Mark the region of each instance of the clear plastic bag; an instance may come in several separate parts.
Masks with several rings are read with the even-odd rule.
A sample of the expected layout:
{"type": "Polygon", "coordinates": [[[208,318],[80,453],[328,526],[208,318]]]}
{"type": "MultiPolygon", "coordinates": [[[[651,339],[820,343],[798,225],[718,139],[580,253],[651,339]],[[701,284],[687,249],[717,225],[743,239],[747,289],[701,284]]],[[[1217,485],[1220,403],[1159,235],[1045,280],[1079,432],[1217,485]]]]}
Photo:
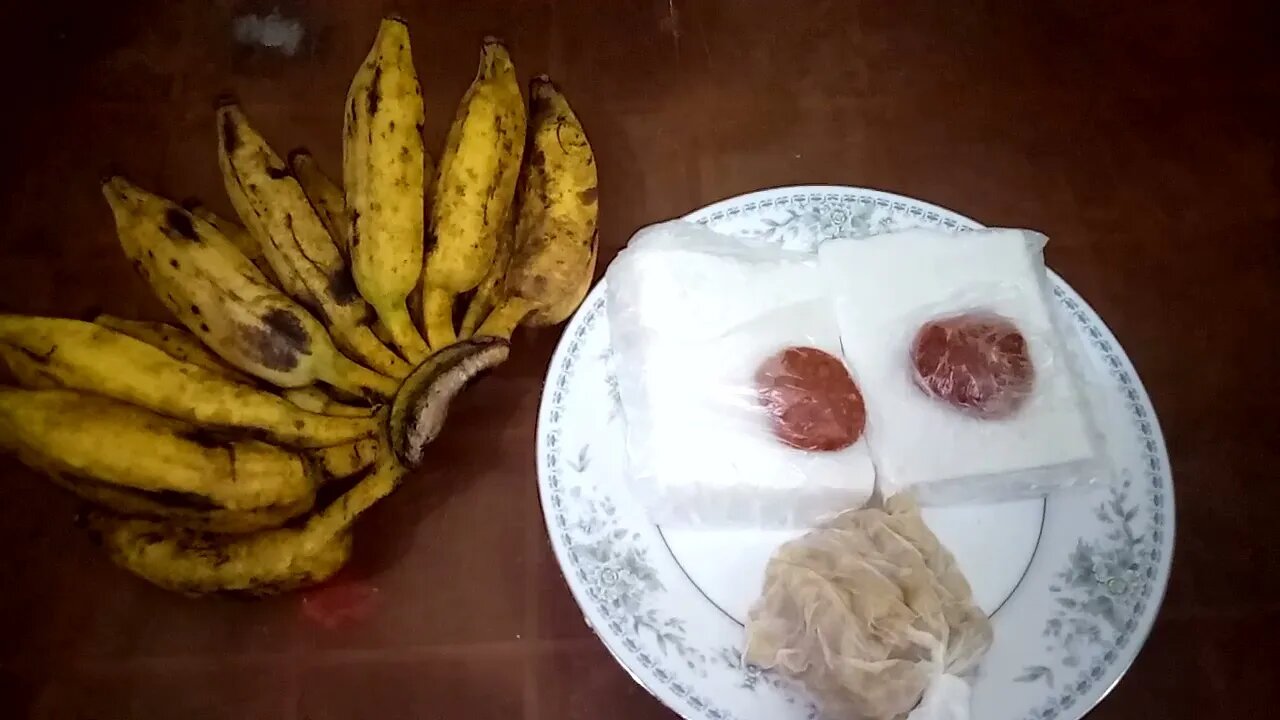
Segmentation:
{"type": "Polygon", "coordinates": [[[606,286],[614,365],[626,428],[629,478],[634,494],[656,523],[689,526],[742,527],[803,527],[866,502],[874,488],[874,474],[862,431],[865,415],[861,397],[840,356],[840,339],[832,307],[822,292],[815,256],[756,245],[753,241],[719,235],[697,225],[677,221],[643,229],[609,267],[606,286]]]}
{"type": "Polygon", "coordinates": [[[883,508],[866,508],[844,514],[780,548],[769,561],[762,594],[750,612],[746,630],[744,661],[797,680],[815,696],[827,717],[869,720],[908,718],[912,720],[961,720],[968,717],[968,685],[961,677],[974,671],[994,637],[989,619],[973,601],[971,589],[953,558],[924,523],[914,499],[907,493],[889,499],[883,508]]]}
{"type": "Polygon", "coordinates": [[[1093,485],[1108,478],[1108,465],[1068,340],[1051,309],[1043,257],[1044,235],[1020,230],[973,231],[956,236],[918,229],[865,239],[826,243],[818,255],[841,324],[844,354],[867,398],[869,443],[879,472],[880,490],[887,497],[910,488],[925,504],[988,503],[1035,496],[1065,488],[1093,485]]]}

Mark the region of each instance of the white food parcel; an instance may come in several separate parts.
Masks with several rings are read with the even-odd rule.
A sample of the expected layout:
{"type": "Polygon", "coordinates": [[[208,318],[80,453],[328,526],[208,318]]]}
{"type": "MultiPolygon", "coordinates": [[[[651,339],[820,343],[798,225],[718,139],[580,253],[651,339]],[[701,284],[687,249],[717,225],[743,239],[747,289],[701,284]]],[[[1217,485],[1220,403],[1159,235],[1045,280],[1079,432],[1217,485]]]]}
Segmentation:
{"type": "Polygon", "coordinates": [[[867,435],[879,472],[880,489],[886,497],[911,488],[924,503],[990,502],[1040,495],[1058,488],[1097,481],[1103,466],[1097,451],[1099,444],[1069,355],[1054,322],[1048,302],[1042,252],[1045,237],[1028,231],[995,229],[953,235],[925,229],[913,229],[865,238],[825,242],[818,250],[819,264],[838,317],[845,356],[863,392],[868,412],[867,435]],[[911,360],[916,331],[927,321],[967,314],[994,315],[1012,321],[1023,335],[1035,378],[1019,407],[1005,418],[976,417],[924,392],[918,383],[911,360]]]}
{"type": "Polygon", "coordinates": [[[802,451],[777,439],[755,385],[755,374],[763,362],[787,346],[813,347],[840,358],[841,340],[832,305],[825,293],[816,256],[785,251],[718,234],[696,224],[674,220],[641,230],[612,264],[607,274],[608,320],[627,436],[629,477],[634,493],[656,523],[690,527],[807,527],[832,514],[863,505],[874,491],[874,471],[864,437],[845,449],[827,452],[802,451]]]}

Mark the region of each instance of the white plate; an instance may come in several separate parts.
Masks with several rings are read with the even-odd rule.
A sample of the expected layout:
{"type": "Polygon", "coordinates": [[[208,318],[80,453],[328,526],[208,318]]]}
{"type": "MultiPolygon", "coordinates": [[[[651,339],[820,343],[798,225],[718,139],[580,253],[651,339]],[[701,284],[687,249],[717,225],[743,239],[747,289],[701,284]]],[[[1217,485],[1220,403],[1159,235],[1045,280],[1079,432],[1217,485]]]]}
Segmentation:
{"type": "MultiPolygon", "coordinates": [[[[1121,679],[1152,627],[1169,575],[1174,533],[1173,493],[1165,448],[1150,400],[1117,341],[1090,307],[1056,275],[1051,275],[1059,308],[1086,348],[1086,371],[1099,390],[1093,401],[1106,407],[1104,428],[1117,471],[1114,484],[1039,500],[992,506],[927,511],[926,520],[958,558],[982,607],[992,614],[996,639],[974,687],[972,717],[982,720],[1073,720],[1084,715],[1121,679]]],[[[550,367],[538,419],[538,468],[541,498],[551,542],[568,584],[589,625],[636,681],[680,715],[692,719],[784,720],[817,717],[806,694],[777,677],[741,663],[742,617],[759,590],[765,560],[787,533],[664,531],[648,522],[626,488],[623,438],[615,381],[611,374],[603,286],[596,287],[567,327],[550,367]]],[[[982,226],[945,209],[893,194],[846,187],[787,187],[758,192],[722,201],[687,216],[720,232],[763,236],[790,247],[812,247],[824,240],[910,226],[930,226],[959,232],[982,226]]]]}

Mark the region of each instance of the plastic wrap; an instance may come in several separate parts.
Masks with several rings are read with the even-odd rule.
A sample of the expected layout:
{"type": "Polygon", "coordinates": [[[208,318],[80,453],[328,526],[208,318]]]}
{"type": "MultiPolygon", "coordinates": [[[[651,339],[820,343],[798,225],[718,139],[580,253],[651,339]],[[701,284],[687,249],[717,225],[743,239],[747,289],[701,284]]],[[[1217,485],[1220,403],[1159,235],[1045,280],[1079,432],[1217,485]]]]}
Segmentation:
{"type": "Polygon", "coordinates": [[[1050,307],[1042,253],[1044,236],[1019,230],[976,231],[954,236],[917,229],[859,240],[829,242],[819,249],[820,264],[841,325],[844,355],[866,397],[869,444],[879,473],[880,489],[886,497],[910,488],[926,504],[997,502],[1040,495],[1063,488],[1090,485],[1107,478],[1107,464],[1074,361],[1050,307]]]}
{"type": "Polygon", "coordinates": [[[815,696],[828,718],[962,720],[968,717],[969,686],[961,677],[973,671],[992,643],[992,624],[973,601],[969,585],[951,555],[924,523],[913,498],[904,493],[888,500],[884,509],[868,508],[847,513],[781,547],[768,563],[762,594],[750,612],[746,628],[744,661],[798,680],[815,696]]]}
{"type": "Polygon", "coordinates": [[[686,526],[747,527],[808,527],[821,519],[864,504],[874,490],[874,474],[862,430],[865,414],[862,398],[841,358],[839,332],[832,306],[824,294],[815,256],[759,246],[680,221],[643,229],[611,265],[607,275],[608,311],[614,365],[626,428],[629,479],[634,494],[656,523],[686,526]]]}

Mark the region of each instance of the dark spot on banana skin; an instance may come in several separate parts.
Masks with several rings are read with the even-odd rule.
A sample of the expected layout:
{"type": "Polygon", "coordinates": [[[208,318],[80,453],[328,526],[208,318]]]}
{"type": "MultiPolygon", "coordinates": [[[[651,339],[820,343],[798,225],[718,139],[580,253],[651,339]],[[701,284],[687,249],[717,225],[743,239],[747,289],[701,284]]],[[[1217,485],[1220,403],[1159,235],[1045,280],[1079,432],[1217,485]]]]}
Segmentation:
{"type": "Polygon", "coordinates": [[[200,316],[201,312],[200,308],[195,303],[190,306],[191,313],[196,316],[200,316]]]}
{"type": "Polygon", "coordinates": [[[348,107],[348,116],[345,129],[345,134],[349,137],[353,138],[357,135],[358,119],[354,98],[352,102],[348,107]]]}
{"type": "Polygon", "coordinates": [[[243,328],[244,337],[260,363],[269,368],[280,371],[289,371],[298,366],[300,356],[310,351],[310,338],[302,324],[295,315],[281,309],[271,311],[264,317],[262,327],[247,326],[243,328]]]}
{"type": "MultiPolygon", "coordinates": [[[[194,242],[198,242],[199,238],[195,230],[190,217],[186,212],[176,208],[169,208],[165,213],[165,221],[167,229],[171,230],[181,237],[194,242]]],[[[173,237],[171,233],[166,232],[166,235],[173,237]]]]}
{"type": "Polygon", "coordinates": [[[351,219],[349,245],[353,249],[359,245],[360,241],[360,236],[358,230],[358,222],[360,215],[359,211],[353,209],[351,212],[351,219]]]}
{"type": "Polygon", "coordinates": [[[213,429],[202,427],[197,427],[184,432],[178,433],[178,437],[189,441],[208,449],[228,449],[234,441],[228,434],[213,429]]]}
{"type": "Polygon", "coordinates": [[[202,332],[206,333],[210,332],[210,329],[208,325],[204,323],[200,323],[200,328],[202,332]]]}
{"type": "Polygon", "coordinates": [[[239,144],[238,132],[230,115],[224,115],[222,123],[222,137],[225,150],[228,153],[232,153],[239,144]]]}
{"type": "Polygon", "coordinates": [[[371,117],[377,113],[380,102],[380,92],[381,66],[374,68],[373,75],[367,95],[367,105],[368,113],[371,117]]]}
{"type": "Polygon", "coordinates": [[[331,295],[339,304],[348,305],[360,299],[360,295],[350,272],[345,266],[334,272],[328,279],[328,288],[331,295]]]}
{"type": "Polygon", "coordinates": [[[34,362],[43,365],[48,364],[50,360],[57,350],[57,345],[52,346],[47,353],[38,353],[21,346],[16,345],[12,347],[34,362]]]}
{"type": "Polygon", "coordinates": [[[533,275],[530,280],[532,288],[530,293],[539,298],[545,294],[547,286],[547,279],[543,276],[539,275],[533,275]]]}
{"type": "Polygon", "coordinates": [[[598,190],[596,186],[593,186],[578,193],[578,200],[584,204],[592,204],[597,202],[598,190]]]}
{"type": "Polygon", "coordinates": [[[176,269],[180,269],[180,262],[175,259],[170,259],[169,263],[172,268],[176,269]]]}

